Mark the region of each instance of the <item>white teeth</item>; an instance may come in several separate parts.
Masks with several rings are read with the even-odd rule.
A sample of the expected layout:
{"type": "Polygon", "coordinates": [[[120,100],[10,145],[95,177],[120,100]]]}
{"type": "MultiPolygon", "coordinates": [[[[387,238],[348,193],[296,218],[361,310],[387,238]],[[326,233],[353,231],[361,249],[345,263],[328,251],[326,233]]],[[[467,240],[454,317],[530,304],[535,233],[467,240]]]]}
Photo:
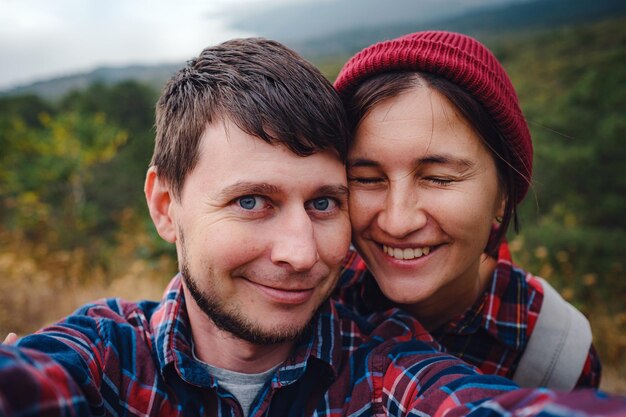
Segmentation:
{"type": "Polygon", "coordinates": [[[402,249],[398,248],[394,248],[384,245],[383,246],[383,251],[388,255],[400,260],[408,260],[421,257],[430,253],[430,247],[416,248],[408,248],[402,249]]]}

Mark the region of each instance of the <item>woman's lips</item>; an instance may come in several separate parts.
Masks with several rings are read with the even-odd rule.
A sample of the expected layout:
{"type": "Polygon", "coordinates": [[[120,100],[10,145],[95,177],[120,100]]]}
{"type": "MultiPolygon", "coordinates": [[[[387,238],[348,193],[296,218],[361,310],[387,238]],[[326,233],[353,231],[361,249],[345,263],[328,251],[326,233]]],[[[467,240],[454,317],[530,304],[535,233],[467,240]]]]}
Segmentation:
{"type": "Polygon", "coordinates": [[[382,247],[384,253],[391,257],[398,260],[409,260],[413,259],[420,258],[427,255],[431,252],[432,248],[429,246],[418,247],[408,248],[401,248],[389,246],[383,244],[382,247]]]}

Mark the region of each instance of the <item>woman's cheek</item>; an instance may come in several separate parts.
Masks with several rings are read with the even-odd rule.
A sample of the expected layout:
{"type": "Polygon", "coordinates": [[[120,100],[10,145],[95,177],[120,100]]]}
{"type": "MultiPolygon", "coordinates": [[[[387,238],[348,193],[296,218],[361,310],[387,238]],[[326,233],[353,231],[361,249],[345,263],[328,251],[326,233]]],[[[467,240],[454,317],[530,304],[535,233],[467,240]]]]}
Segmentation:
{"type": "Polygon", "coordinates": [[[350,216],[353,232],[357,232],[367,226],[376,212],[381,209],[381,200],[383,200],[377,193],[361,191],[351,191],[349,202],[350,216]]]}

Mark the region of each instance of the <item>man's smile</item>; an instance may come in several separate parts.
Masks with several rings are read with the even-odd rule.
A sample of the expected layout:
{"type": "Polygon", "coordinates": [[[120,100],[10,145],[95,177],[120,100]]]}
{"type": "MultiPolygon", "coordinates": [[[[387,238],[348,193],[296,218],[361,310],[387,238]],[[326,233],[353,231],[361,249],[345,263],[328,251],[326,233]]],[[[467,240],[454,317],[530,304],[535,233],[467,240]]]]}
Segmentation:
{"type": "Polygon", "coordinates": [[[299,304],[303,304],[310,300],[314,292],[314,288],[298,288],[294,289],[290,288],[284,288],[265,285],[243,278],[243,282],[244,282],[251,286],[256,290],[260,292],[272,301],[279,304],[291,304],[295,305],[299,304]]]}

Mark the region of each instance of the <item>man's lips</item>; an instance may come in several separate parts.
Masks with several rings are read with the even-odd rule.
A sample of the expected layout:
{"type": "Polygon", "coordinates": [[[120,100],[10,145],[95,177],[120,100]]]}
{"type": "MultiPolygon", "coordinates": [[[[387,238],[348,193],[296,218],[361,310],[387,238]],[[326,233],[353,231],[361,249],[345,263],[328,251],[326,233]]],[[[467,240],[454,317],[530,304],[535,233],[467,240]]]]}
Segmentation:
{"type": "Polygon", "coordinates": [[[246,282],[262,293],[272,301],[279,304],[302,304],[308,301],[312,296],[315,288],[291,289],[285,289],[263,285],[256,282],[245,279],[246,282]]]}

